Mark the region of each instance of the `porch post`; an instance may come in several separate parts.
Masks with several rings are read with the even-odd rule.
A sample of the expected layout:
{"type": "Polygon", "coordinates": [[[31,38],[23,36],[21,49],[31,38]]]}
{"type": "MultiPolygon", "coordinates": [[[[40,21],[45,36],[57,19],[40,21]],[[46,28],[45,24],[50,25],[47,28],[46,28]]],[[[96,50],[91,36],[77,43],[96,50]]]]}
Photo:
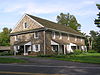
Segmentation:
{"type": "Polygon", "coordinates": [[[59,44],[58,46],[58,56],[60,53],[59,52],[60,48],[59,44]]]}
{"type": "Polygon", "coordinates": [[[46,48],[45,43],[46,45],[45,41],[46,42],[45,40],[46,38],[45,33],[45,29],[44,31],[44,55],[46,55],[46,51],[45,46],[46,48]]]}
{"type": "Polygon", "coordinates": [[[76,45],[76,50],[78,50],[78,45],[76,45]]]}
{"type": "Polygon", "coordinates": [[[64,47],[64,54],[66,54],[65,44],[64,47]]]}
{"type": "Polygon", "coordinates": [[[17,46],[14,46],[14,56],[16,56],[17,46]]]}
{"type": "Polygon", "coordinates": [[[24,55],[26,55],[26,48],[24,44],[24,55]]]}

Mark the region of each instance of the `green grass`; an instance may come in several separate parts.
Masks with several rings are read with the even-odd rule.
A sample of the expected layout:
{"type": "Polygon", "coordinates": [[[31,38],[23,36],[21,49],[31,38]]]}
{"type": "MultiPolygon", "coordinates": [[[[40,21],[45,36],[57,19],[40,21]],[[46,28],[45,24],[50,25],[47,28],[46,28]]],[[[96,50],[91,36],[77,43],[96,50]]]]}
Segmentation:
{"type": "MultiPolygon", "coordinates": [[[[73,55],[75,54],[69,55],[64,55],[50,56],[45,58],[47,58],[60,60],[69,61],[77,62],[88,63],[93,63],[100,64],[100,53],[83,53],[85,54],[73,55]]],[[[45,56],[44,55],[44,57],[45,57],[45,56]]]]}
{"type": "Polygon", "coordinates": [[[0,63],[26,63],[27,61],[20,59],[7,57],[0,57],[0,63]]]}

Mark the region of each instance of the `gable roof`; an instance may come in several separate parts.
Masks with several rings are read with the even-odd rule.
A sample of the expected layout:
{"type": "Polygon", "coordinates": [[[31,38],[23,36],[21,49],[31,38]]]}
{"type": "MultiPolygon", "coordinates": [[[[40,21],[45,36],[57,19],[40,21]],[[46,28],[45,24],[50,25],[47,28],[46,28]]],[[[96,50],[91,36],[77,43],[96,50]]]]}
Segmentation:
{"type": "Polygon", "coordinates": [[[27,14],[27,15],[38,22],[42,25],[47,28],[54,29],[61,31],[67,32],[79,35],[83,35],[81,33],[71,28],[64,25],[58,24],[54,22],[44,19],[34,16],[27,14]]]}

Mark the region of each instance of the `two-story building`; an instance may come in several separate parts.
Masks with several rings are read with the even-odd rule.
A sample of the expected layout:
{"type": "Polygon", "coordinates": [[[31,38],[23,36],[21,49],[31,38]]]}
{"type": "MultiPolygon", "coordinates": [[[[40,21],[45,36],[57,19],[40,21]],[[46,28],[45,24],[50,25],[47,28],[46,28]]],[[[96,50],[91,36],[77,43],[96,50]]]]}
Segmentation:
{"type": "Polygon", "coordinates": [[[10,42],[12,46],[13,47],[11,47],[15,54],[18,52],[24,55],[35,55],[42,54],[40,55],[44,54],[45,56],[45,54],[49,55],[54,54],[66,54],[72,52],[76,49],[85,50],[86,48],[84,41],[84,37],[81,33],[76,31],[73,29],[69,27],[63,26],[65,25],[58,24],[54,22],[52,22],[48,20],[37,17],[27,14],[25,14],[16,25],[16,26],[12,31],[10,35],[11,36],[10,38],[10,42]]]}

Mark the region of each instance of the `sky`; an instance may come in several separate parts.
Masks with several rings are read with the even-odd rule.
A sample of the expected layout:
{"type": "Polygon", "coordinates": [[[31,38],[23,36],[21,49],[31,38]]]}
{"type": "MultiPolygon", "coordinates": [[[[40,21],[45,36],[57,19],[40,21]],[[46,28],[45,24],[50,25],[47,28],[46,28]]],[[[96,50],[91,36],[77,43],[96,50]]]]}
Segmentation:
{"type": "Polygon", "coordinates": [[[2,31],[2,28],[6,27],[11,28],[13,29],[16,25],[17,23],[25,13],[33,15],[39,17],[52,21],[57,22],[56,19],[57,15],[61,14],[59,13],[63,13],[65,14],[70,13],[70,14],[75,16],[79,24],[81,24],[81,32],[83,32],[87,34],[89,34],[90,30],[92,30],[99,31],[100,29],[96,27],[96,25],[94,23],[94,19],[97,18],[97,15],[99,11],[96,6],[96,4],[100,4],[100,0],[0,0],[0,31],[2,31]]]}

